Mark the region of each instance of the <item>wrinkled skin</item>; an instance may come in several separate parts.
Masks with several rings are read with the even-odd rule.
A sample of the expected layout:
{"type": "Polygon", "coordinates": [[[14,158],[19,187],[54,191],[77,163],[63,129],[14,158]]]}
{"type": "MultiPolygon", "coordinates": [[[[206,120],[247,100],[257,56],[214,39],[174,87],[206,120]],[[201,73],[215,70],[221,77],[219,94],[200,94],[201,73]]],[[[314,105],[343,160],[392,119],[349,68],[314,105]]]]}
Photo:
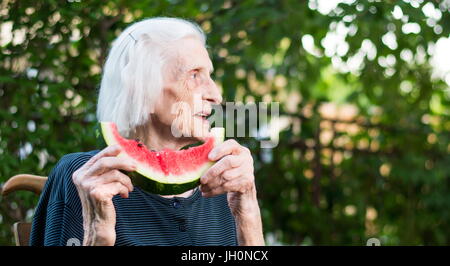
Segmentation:
{"type": "MultiPolygon", "coordinates": [[[[212,105],[221,103],[222,99],[220,92],[210,75],[213,70],[212,64],[206,49],[196,38],[185,38],[166,48],[171,50],[172,57],[164,68],[164,88],[153,110],[149,111],[151,120],[146,124],[138,127],[133,138],[139,138],[149,149],[158,150],[165,148],[178,149],[203,139],[208,136],[209,123],[204,116],[211,113],[212,105]],[[182,137],[174,136],[183,133],[182,137]],[[177,105],[184,107],[176,109],[177,105]]],[[[137,168],[133,161],[127,161],[116,157],[121,151],[119,146],[111,146],[106,148],[92,158],[73,174],[73,181],[77,188],[82,203],[84,228],[84,245],[114,245],[116,238],[115,226],[116,218],[112,197],[117,194],[126,199],[133,188],[130,178],[119,170],[133,171],[137,168]]],[[[201,184],[200,188],[204,197],[209,197],[226,193],[230,209],[236,220],[239,245],[264,245],[260,212],[256,196],[253,169],[253,160],[249,150],[234,140],[227,140],[214,148],[209,155],[209,159],[216,162],[201,178],[201,184]]],[[[193,194],[192,190],[176,196],[186,197],[193,194]]]]}

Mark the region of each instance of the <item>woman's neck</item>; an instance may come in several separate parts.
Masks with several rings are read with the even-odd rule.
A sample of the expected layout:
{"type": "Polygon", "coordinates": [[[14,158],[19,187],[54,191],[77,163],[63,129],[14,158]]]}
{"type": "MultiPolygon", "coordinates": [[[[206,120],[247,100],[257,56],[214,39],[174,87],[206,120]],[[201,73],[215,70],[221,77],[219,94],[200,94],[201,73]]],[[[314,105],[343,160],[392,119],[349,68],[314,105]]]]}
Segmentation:
{"type": "Polygon", "coordinates": [[[134,134],[130,138],[137,139],[145,145],[149,149],[158,151],[165,149],[179,150],[184,147],[191,144],[195,143],[198,141],[196,138],[188,137],[177,137],[173,136],[170,126],[165,125],[155,119],[145,124],[137,127],[134,134]]]}
{"type": "MultiPolygon", "coordinates": [[[[179,150],[184,147],[190,144],[196,143],[198,141],[194,138],[178,138],[173,135],[170,128],[158,122],[158,121],[153,120],[145,124],[136,128],[134,133],[130,138],[134,139],[138,139],[141,143],[145,144],[148,149],[159,151],[165,149],[179,150]]],[[[188,197],[192,195],[195,189],[192,189],[181,194],[175,195],[160,195],[166,198],[171,198],[175,196],[182,197],[188,197]]]]}

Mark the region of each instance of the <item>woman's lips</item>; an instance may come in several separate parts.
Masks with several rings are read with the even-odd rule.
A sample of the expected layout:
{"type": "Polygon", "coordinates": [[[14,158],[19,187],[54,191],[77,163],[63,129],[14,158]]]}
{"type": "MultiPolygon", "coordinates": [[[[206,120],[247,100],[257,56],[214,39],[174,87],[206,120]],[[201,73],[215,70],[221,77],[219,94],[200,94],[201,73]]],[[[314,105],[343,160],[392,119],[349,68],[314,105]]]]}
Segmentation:
{"type": "Polygon", "coordinates": [[[207,115],[204,114],[200,115],[199,114],[195,115],[196,118],[203,119],[201,120],[205,123],[209,123],[208,118],[207,120],[207,115]]]}
{"type": "Polygon", "coordinates": [[[204,112],[199,113],[195,114],[195,116],[206,119],[210,116],[210,113],[204,112]]]}

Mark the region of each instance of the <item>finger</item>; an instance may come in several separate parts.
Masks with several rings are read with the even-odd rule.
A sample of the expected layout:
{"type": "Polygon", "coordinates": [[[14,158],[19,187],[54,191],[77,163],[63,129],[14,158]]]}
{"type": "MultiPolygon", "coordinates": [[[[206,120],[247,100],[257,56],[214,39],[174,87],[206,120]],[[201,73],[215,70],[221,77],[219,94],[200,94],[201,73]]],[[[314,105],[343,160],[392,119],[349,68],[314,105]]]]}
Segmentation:
{"type": "Polygon", "coordinates": [[[120,183],[119,182],[117,186],[119,187],[118,190],[118,194],[123,198],[128,198],[129,196],[129,192],[128,188],[120,183]]]}
{"type": "Polygon", "coordinates": [[[227,170],[222,173],[222,177],[226,183],[227,182],[228,182],[238,178],[241,177],[243,171],[242,168],[238,167],[236,168],[232,168],[227,170]]]}
{"type": "Polygon", "coordinates": [[[224,183],[224,184],[220,186],[205,192],[204,193],[202,189],[202,196],[206,197],[210,197],[219,195],[224,193],[233,192],[244,193],[250,190],[252,186],[252,181],[247,178],[243,177],[239,177],[234,179],[224,183]]]}
{"type": "Polygon", "coordinates": [[[118,170],[114,170],[107,172],[99,176],[96,180],[99,184],[106,184],[115,182],[119,182],[126,187],[127,187],[129,192],[133,191],[133,186],[130,177],[129,177],[118,170]]]}
{"type": "Polygon", "coordinates": [[[220,186],[218,187],[216,187],[216,188],[209,191],[205,192],[202,191],[202,196],[205,197],[211,197],[219,195],[226,193],[225,189],[223,188],[225,187],[220,186]]]}
{"type": "Polygon", "coordinates": [[[212,149],[208,155],[208,158],[213,161],[215,161],[227,155],[234,154],[236,155],[239,154],[242,146],[233,139],[230,139],[218,145],[212,149]]]}
{"type": "Polygon", "coordinates": [[[225,192],[235,192],[244,193],[251,189],[253,181],[248,178],[241,176],[241,177],[231,180],[223,185],[223,190],[224,188],[225,192]]]}
{"type": "Polygon", "coordinates": [[[200,180],[201,184],[207,184],[214,181],[212,180],[214,180],[218,181],[216,177],[220,177],[221,174],[226,170],[237,167],[241,165],[240,158],[239,156],[234,155],[231,155],[224,157],[217,162],[210,168],[206,171],[206,173],[202,176],[200,180]]]}
{"type": "Polygon", "coordinates": [[[110,192],[112,196],[119,195],[123,198],[128,198],[129,196],[129,192],[128,188],[121,183],[119,182],[112,182],[114,183],[109,183],[105,185],[104,185],[110,192]]]}
{"type": "Polygon", "coordinates": [[[103,157],[107,157],[116,156],[122,151],[122,148],[118,145],[113,145],[105,148],[101,151],[89,159],[86,165],[92,165],[101,158],[103,157]]]}
{"type": "Polygon", "coordinates": [[[86,174],[88,176],[100,175],[108,171],[116,169],[121,169],[127,171],[135,171],[136,169],[136,163],[130,159],[125,159],[117,157],[103,157],[99,159],[88,169],[88,170],[86,174]]]}
{"type": "Polygon", "coordinates": [[[204,184],[201,184],[200,188],[202,192],[208,192],[232,180],[240,177],[242,173],[242,170],[239,166],[238,168],[234,168],[228,169],[222,172],[220,176],[221,177],[211,178],[210,181],[204,184]]]}
{"type": "Polygon", "coordinates": [[[90,191],[90,197],[95,201],[99,203],[109,202],[112,198],[113,196],[118,195],[119,195],[124,198],[128,198],[128,188],[123,185],[119,182],[112,182],[114,183],[110,183],[96,186],[95,188],[90,191]]]}
{"type": "MultiPolygon", "coordinates": [[[[209,184],[201,184],[200,187],[200,191],[204,193],[209,192],[214,189],[218,187],[220,187],[221,183],[218,184],[216,183],[211,185],[209,184]]],[[[219,182],[221,182],[220,180],[219,182]]]]}

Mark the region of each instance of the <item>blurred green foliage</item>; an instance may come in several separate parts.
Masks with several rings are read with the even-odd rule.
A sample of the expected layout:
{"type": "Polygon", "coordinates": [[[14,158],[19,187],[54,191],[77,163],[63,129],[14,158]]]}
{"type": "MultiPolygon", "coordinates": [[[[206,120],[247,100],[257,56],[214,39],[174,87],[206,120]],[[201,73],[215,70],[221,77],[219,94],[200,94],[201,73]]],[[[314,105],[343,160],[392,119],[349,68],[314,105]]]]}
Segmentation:
{"type": "MultiPolygon", "coordinates": [[[[253,149],[258,189],[267,244],[320,245],[364,245],[369,237],[379,237],[383,245],[450,245],[450,171],[449,118],[450,96],[449,85],[433,73],[431,62],[433,49],[440,38],[449,37],[450,29],[449,1],[346,1],[327,11],[322,10],[321,1],[263,0],[225,1],[168,0],[164,1],[44,1],[10,0],[1,2],[0,113],[0,183],[19,173],[48,174],[60,157],[67,153],[92,150],[95,146],[94,134],[96,95],[104,61],[111,43],[125,27],[134,21],[153,16],[172,16],[186,18],[198,22],[208,35],[208,43],[215,68],[214,78],[222,87],[225,100],[246,102],[277,101],[281,103],[283,127],[279,145],[271,150],[261,150],[254,139],[247,138],[239,140],[253,149]],[[333,43],[333,37],[343,40],[338,46],[333,43]]],[[[31,219],[38,197],[28,192],[19,192],[0,199],[0,245],[13,245],[11,227],[14,221],[31,219]]]]}

